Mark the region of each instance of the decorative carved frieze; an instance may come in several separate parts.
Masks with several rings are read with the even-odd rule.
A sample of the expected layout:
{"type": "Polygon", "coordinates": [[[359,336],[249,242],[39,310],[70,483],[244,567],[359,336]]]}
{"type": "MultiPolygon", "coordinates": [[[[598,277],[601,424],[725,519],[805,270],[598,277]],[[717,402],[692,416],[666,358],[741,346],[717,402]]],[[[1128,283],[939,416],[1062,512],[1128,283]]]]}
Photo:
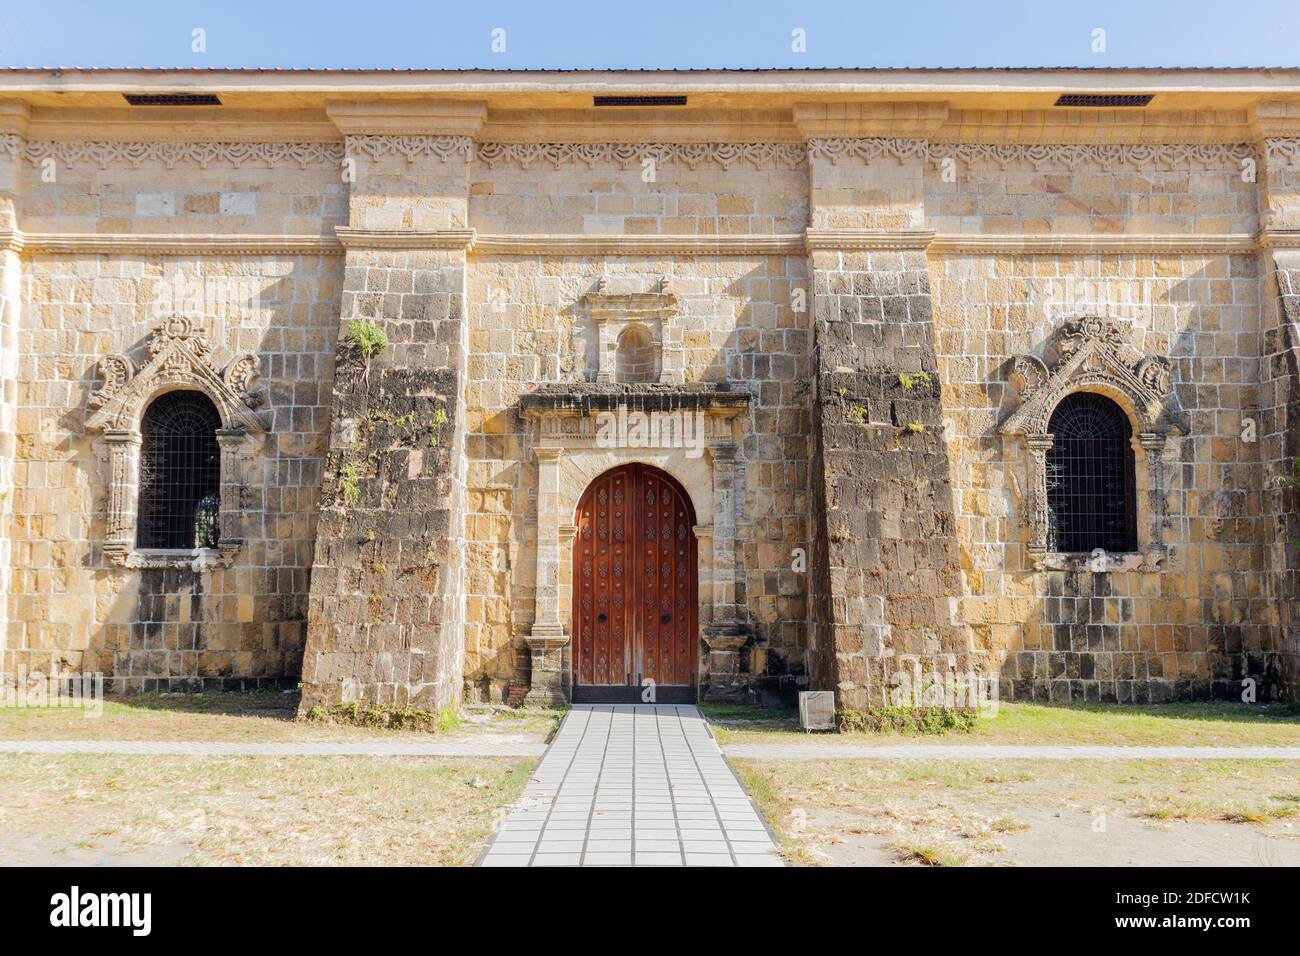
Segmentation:
{"type": "Polygon", "coordinates": [[[900,160],[914,158],[927,158],[929,143],[925,140],[912,140],[888,138],[856,138],[852,139],[813,139],[808,141],[808,152],[814,159],[823,159],[834,163],[847,159],[869,162],[885,156],[900,160]]]}
{"type": "MultiPolygon", "coordinates": [[[[835,163],[847,159],[868,163],[885,156],[900,160],[916,158],[933,161],[953,159],[967,165],[995,165],[1001,168],[1024,164],[1036,169],[1062,166],[1071,170],[1079,166],[1092,165],[1108,168],[1118,166],[1180,168],[1191,166],[1237,168],[1242,161],[1255,155],[1250,144],[1022,144],[942,143],[917,139],[864,138],[809,140],[809,155],[835,163]]],[[[1295,141],[1275,141],[1282,152],[1291,143],[1289,156],[1295,156],[1295,141]]]]}
{"type": "Polygon", "coordinates": [[[408,163],[420,158],[432,157],[444,162],[451,160],[469,161],[473,155],[473,141],[468,137],[458,136],[404,135],[355,135],[347,137],[346,146],[349,155],[356,153],[364,155],[372,159],[378,159],[391,155],[402,156],[408,163]]]}
{"type": "Polygon", "coordinates": [[[1047,553],[1050,521],[1047,487],[1047,454],[1054,444],[1049,425],[1053,411],[1068,394],[1081,391],[1098,392],[1116,400],[1137,420],[1136,439],[1144,457],[1146,529],[1140,536],[1141,561],[1109,561],[1094,554],[1087,560],[1087,569],[1120,570],[1134,566],[1143,571],[1156,571],[1164,560],[1163,529],[1166,509],[1164,451],[1170,430],[1184,430],[1180,415],[1174,404],[1170,362],[1164,355],[1145,355],[1132,346],[1120,326],[1103,317],[1087,316],[1068,321],[1057,336],[1055,354],[1050,364],[1036,355],[1018,355],[1012,359],[1011,380],[1016,384],[1022,403],[998,429],[1002,434],[1023,436],[1028,451],[1029,469],[1028,513],[1025,518],[1030,530],[1029,548],[1038,569],[1083,570],[1085,566],[1047,553]]]}
{"type": "Polygon", "coordinates": [[[1208,168],[1227,167],[1238,168],[1242,160],[1255,156],[1250,144],[1114,144],[1012,144],[938,143],[930,142],[928,153],[931,160],[954,159],[966,165],[994,164],[1002,168],[1015,164],[1026,164],[1036,169],[1059,166],[1072,170],[1078,166],[1089,165],[1112,168],[1117,166],[1183,168],[1194,165],[1208,168]]]}
{"type": "Polygon", "coordinates": [[[519,143],[486,142],[477,144],[476,158],[490,168],[508,163],[523,168],[546,163],[554,167],[579,164],[590,166],[609,163],[625,168],[641,164],[647,158],[659,164],[680,164],[692,169],[702,165],[716,165],[726,170],[734,165],[747,165],[756,168],[797,168],[805,163],[805,147],[801,144],[759,143],[519,143]]]}
{"type": "Polygon", "coordinates": [[[1290,164],[1300,163],[1300,139],[1288,138],[1275,138],[1265,140],[1265,151],[1266,159],[1270,162],[1284,162],[1290,164]]]}
{"type": "Polygon", "coordinates": [[[338,166],[343,158],[343,147],[336,143],[199,142],[185,143],[153,142],[125,142],[21,141],[13,135],[0,138],[0,148],[12,155],[19,155],[31,164],[38,164],[49,157],[66,164],[92,163],[102,168],[117,164],[124,164],[136,168],[147,162],[158,162],[169,168],[184,163],[193,163],[203,169],[215,162],[224,162],[236,167],[259,163],[272,167],[285,163],[295,163],[302,168],[314,165],[338,166]]]}

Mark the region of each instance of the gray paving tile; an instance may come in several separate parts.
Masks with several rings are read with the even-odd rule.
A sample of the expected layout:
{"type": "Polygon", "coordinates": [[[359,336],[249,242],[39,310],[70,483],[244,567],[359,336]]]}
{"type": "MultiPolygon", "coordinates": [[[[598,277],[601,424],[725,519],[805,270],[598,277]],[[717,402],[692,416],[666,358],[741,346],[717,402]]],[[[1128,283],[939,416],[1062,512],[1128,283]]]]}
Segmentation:
{"type": "Polygon", "coordinates": [[[744,865],[783,865],[755,808],[739,785],[694,706],[577,705],[569,712],[555,740],[545,753],[514,813],[505,821],[481,865],[665,865],[730,866],[743,860],[744,865]]]}

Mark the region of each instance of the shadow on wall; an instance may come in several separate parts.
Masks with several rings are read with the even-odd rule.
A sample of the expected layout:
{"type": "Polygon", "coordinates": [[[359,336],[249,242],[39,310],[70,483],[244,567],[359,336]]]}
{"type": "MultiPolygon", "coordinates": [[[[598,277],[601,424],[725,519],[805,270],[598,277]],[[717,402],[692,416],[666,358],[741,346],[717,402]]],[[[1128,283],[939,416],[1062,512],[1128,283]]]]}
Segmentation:
{"type": "MultiPolygon", "coordinates": [[[[28,628],[50,627],[49,646],[85,649],[80,663],[71,654],[64,666],[105,674],[107,687],[118,693],[178,689],[228,689],[296,684],[300,675],[322,460],[328,431],[337,312],[332,291],[341,280],[341,259],[293,257],[285,269],[264,271],[234,279],[237,295],[222,286],[223,275],[184,274],[164,260],[159,272],[202,289],[196,308],[168,309],[142,323],[151,332],[161,318],[175,311],[192,315],[207,338],[214,366],[222,369],[237,353],[256,353],[269,421],[267,433],[251,441],[257,452],[243,460],[238,500],[245,541],[229,567],[119,567],[107,560],[108,452],[102,436],[86,432],[89,395],[103,384],[95,356],[87,357],[71,395],[75,404],[60,416],[59,428],[66,437],[49,455],[61,454],[82,472],[81,485],[90,489],[94,509],[84,517],[89,540],[52,542],[57,549],[79,554],[81,572],[70,576],[69,586],[84,589],[89,607],[70,622],[53,627],[50,604],[33,594],[28,628]],[[254,343],[252,322],[266,317],[254,343]],[[302,302],[303,289],[312,290],[312,301],[302,302]]],[[[125,348],[138,371],[149,359],[147,332],[125,348]]],[[[30,534],[37,540],[53,516],[40,516],[29,506],[30,534]]]]}

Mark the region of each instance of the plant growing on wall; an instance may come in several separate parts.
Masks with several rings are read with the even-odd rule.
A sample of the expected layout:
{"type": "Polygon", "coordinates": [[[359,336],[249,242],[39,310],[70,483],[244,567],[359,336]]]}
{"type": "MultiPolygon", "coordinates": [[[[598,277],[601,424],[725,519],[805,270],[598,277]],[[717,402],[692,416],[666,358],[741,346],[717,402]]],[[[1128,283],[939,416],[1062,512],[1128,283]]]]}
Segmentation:
{"type": "Polygon", "coordinates": [[[364,377],[368,380],[369,362],[372,357],[388,347],[390,343],[383,329],[373,321],[362,319],[353,319],[348,322],[347,340],[360,356],[365,364],[364,377]]]}
{"type": "Polygon", "coordinates": [[[343,466],[341,473],[341,481],[340,486],[346,503],[350,505],[356,505],[360,498],[359,466],[355,463],[350,463],[343,466]]]}
{"type": "Polygon", "coordinates": [[[1291,465],[1292,469],[1290,474],[1279,475],[1275,477],[1275,482],[1279,488],[1290,489],[1300,489],[1300,456],[1292,459],[1291,465]]]}

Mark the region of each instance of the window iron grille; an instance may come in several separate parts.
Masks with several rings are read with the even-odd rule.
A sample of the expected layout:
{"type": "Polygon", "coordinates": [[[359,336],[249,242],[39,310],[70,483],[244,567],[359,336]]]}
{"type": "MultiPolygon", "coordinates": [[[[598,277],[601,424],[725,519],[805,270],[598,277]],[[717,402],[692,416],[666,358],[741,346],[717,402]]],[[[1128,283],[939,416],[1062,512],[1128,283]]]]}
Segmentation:
{"type": "Polygon", "coordinates": [[[140,485],[136,546],[143,548],[177,549],[212,548],[218,545],[220,473],[220,450],[215,433],[221,426],[220,415],[211,401],[200,392],[179,391],[162,394],[146,410],[141,424],[140,485]]]}
{"type": "Polygon", "coordinates": [[[1047,455],[1047,486],[1049,510],[1048,549],[1065,553],[1087,553],[1100,548],[1112,553],[1137,551],[1135,465],[1129,418],[1115,402],[1096,393],[1077,393],[1066,397],[1052,414],[1049,426],[1054,442],[1047,455]]]}

